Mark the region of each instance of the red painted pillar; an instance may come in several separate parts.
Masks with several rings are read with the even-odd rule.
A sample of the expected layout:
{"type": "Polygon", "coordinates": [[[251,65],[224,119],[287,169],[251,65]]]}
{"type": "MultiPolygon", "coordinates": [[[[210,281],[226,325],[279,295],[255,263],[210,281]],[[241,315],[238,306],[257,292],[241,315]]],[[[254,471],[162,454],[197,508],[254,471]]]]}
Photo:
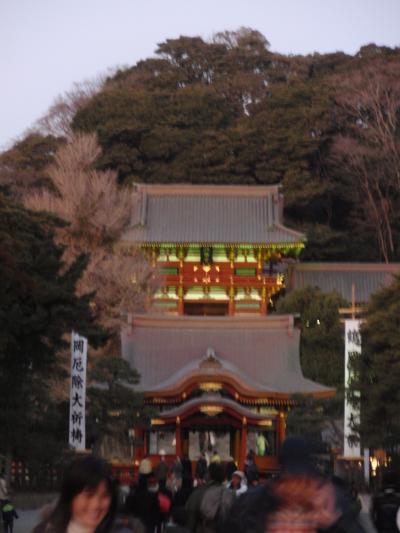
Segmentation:
{"type": "MultiPolygon", "coordinates": [[[[262,315],[266,315],[267,313],[267,290],[265,286],[265,285],[262,287],[261,294],[261,313],[262,315]]],[[[265,284],[265,279],[264,278],[264,282],[265,284]]]]}
{"type": "Polygon", "coordinates": [[[231,275],[231,285],[229,289],[229,295],[228,314],[229,316],[233,316],[235,313],[235,290],[233,285],[233,279],[231,275]]]}
{"type": "Polygon", "coordinates": [[[279,413],[277,419],[277,424],[278,444],[278,452],[285,438],[286,429],[285,414],[283,411],[279,411],[279,413]]]}
{"type": "Polygon", "coordinates": [[[180,457],[181,457],[182,453],[181,444],[181,434],[180,419],[178,416],[176,419],[176,431],[175,435],[176,447],[176,455],[180,457]]]}
{"type": "Polygon", "coordinates": [[[178,289],[178,315],[183,315],[184,313],[184,294],[183,281],[183,277],[184,276],[180,275],[180,279],[178,289]]]}
{"type": "Polygon", "coordinates": [[[247,452],[247,422],[246,417],[243,417],[242,424],[241,435],[240,452],[239,469],[243,470],[246,458],[247,452]]]}
{"type": "Polygon", "coordinates": [[[137,443],[134,448],[134,460],[136,461],[140,461],[146,454],[146,435],[144,430],[140,427],[136,427],[135,430],[135,440],[137,443]]]}

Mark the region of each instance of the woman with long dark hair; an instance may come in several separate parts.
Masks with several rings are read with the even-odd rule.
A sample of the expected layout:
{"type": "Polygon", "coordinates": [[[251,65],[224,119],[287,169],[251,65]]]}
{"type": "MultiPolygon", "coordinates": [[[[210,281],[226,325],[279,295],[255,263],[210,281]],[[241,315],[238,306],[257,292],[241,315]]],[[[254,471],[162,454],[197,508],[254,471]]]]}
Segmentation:
{"type": "Polygon", "coordinates": [[[117,494],[115,485],[111,475],[111,467],[104,461],[90,455],[76,460],[66,470],[63,481],[60,496],[55,507],[48,517],[44,520],[34,529],[32,533],[111,533],[117,506],[117,494]]]}

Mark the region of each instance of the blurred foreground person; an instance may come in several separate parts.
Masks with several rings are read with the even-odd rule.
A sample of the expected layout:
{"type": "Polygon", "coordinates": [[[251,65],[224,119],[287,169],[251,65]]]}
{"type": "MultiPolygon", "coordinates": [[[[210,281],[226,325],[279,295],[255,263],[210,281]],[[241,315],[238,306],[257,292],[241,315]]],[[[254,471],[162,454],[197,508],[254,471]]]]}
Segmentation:
{"type": "Polygon", "coordinates": [[[174,506],[180,506],[184,507],[186,504],[193,491],[193,483],[191,479],[187,478],[183,478],[181,487],[177,491],[173,500],[174,502],[174,506]]]}
{"type": "Polygon", "coordinates": [[[324,478],[314,469],[309,448],[304,439],[292,437],[286,440],[282,446],[280,456],[281,471],[280,475],[269,483],[249,490],[237,500],[223,529],[227,533],[314,533],[320,530],[327,530],[331,533],[362,533],[363,530],[356,519],[352,519],[343,513],[344,503],[339,501],[338,492],[331,480],[324,478]]]}
{"type": "Polygon", "coordinates": [[[60,495],[56,505],[48,517],[33,529],[34,533],[111,533],[117,507],[117,495],[114,483],[111,476],[111,469],[106,462],[91,456],[87,456],[74,461],[65,472],[60,495]]]}
{"type": "Polygon", "coordinates": [[[300,530],[305,533],[313,533],[320,529],[326,529],[332,526],[339,518],[339,513],[336,507],[335,493],[332,484],[318,475],[313,466],[310,450],[305,440],[295,437],[284,440],[280,454],[281,474],[273,484],[272,488],[274,497],[277,503],[277,509],[267,517],[266,528],[267,533],[280,533],[300,530]]]}
{"type": "Polygon", "coordinates": [[[336,508],[334,491],[330,484],[319,479],[308,476],[299,475],[293,476],[284,475],[274,483],[273,494],[277,498],[278,506],[277,510],[268,517],[266,529],[267,533],[278,533],[295,532],[300,531],[306,533],[313,533],[320,529],[326,529],[332,526],[339,519],[339,514],[336,508]]]}
{"type": "Polygon", "coordinates": [[[190,533],[190,530],[186,527],[187,519],[187,514],[185,508],[181,506],[176,506],[172,509],[170,521],[165,528],[164,533],[190,533]]]}

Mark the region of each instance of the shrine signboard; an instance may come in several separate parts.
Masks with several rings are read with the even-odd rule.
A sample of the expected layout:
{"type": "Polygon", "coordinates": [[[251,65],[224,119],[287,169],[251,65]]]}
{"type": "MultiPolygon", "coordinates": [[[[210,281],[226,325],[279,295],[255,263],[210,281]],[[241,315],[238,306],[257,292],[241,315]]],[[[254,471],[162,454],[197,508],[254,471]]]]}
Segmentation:
{"type": "Polygon", "coordinates": [[[352,377],[352,371],[349,363],[352,358],[357,357],[361,354],[361,339],[360,328],[361,320],[355,319],[347,319],[345,322],[345,391],[346,389],[344,412],[344,457],[349,458],[355,458],[360,456],[360,444],[354,438],[356,436],[352,428],[353,423],[358,423],[360,415],[359,410],[354,407],[349,401],[347,397],[347,393],[352,377]]]}
{"type": "Polygon", "coordinates": [[[86,445],[85,424],[86,379],[87,357],[87,339],[72,331],[71,342],[71,376],[70,399],[69,422],[69,443],[70,447],[76,450],[85,450],[86,445]]]}

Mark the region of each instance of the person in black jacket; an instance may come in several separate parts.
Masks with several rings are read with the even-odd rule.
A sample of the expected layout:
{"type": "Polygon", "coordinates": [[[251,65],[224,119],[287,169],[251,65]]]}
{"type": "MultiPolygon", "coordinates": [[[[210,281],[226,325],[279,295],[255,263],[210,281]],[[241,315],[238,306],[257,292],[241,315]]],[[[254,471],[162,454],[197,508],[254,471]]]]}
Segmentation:
{"type": "Polygon", "coordinates": [[[154,533],[155,528],[161,522],[161,515],[158,500],[157,493],[149,491],[149,483],[150,479],[153,474],[151,463],[149,459],[143,459],[139,467],[139,476],[137,485],[133,485],[128,496],[127,497],[125,505],[125,511],[128,516],[132,515],[140,520],[145,527],[147,533],[154,533]]]}
{"type": "Polygon", "coordinates": [[[2,514],[4,530],[5,533],[13,533],[13,526],[14,520],[15,518],[19,518],[12,504],[9,500],[6,499],[3,504],[2,509],[2,514]]]}
{"type": "Polygon", "coordinates": [[[384,487],[384,490],[378,493],[373,500],[372,515],[375,525],[380,533],[398,533],[398,529],[396,523],[396,519],[397,513],[400,507],[400,495],[395,492],[395,487],[384,487]]]}
{"type": "Polygon", "coordinates": [[[203,452],[202,452],[197,462],[195,472],[195,477],[199,485],[199,481],[201,485],[204,481],[207,473],[207,461],[205,457],[205,453],[203,452]]]}

